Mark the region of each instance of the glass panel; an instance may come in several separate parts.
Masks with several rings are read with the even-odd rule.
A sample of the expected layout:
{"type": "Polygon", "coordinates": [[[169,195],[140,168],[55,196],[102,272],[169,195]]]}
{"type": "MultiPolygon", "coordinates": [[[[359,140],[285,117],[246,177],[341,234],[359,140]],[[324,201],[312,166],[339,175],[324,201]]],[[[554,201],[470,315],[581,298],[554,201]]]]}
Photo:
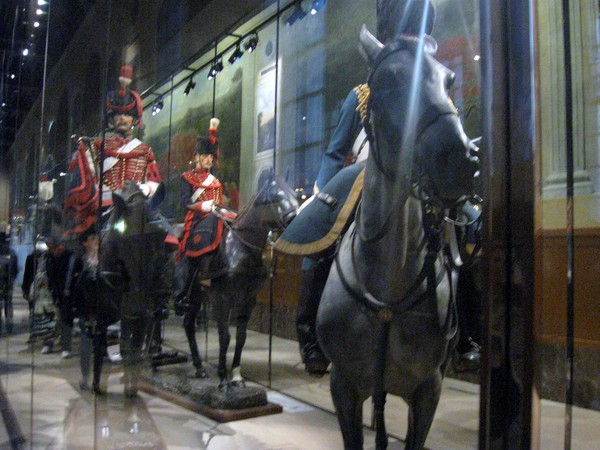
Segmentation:
{"type": "Polygon", "coordinates": [[[600,312],[594,293],[597,287],[598,217],[598,118],[599,88],[598,77],[599,11],[597,2],[583,2],[570,5],[567,19],[560,5],[549,2],[540,2],[537,9],[539,54],[537,61],[539,68],[540,153],[539,168],[538,228],[535,259],[539,264],[536,282],[536,307],[540,389],[543,399],[541,409],[541,447],[563,443],[574,448],[592,448],[599,436],[592,424],[598,419],[597,376],[599,336],[596,325],[600,312]],[[568,309],[571,301],[574,306],[573,328],[570,332],[568,309]],[[570,38],[570,52],[565,51],[564,28],[570,38]],[[570,103],[565,101],[568,88],[572,99],[570,103]],[[570,119],[572,136],[567,133],[567,123],[570,119]],[[573,360],[568,356],[573,344],[573,360]],[[571,86],[565,85],[570,77],[571,86]]]}
{"type": "MultiPolygon", "coordinates": [[[[99,263],[103,269],[95,279],[81,277],[70,289],[82,288],[71,298],[77,308],[52,300],[48,290],[38,294],[29,330],[27,303],[18,295],[20,333],[6,342],[7,376],[2,380],[7,394],[18,408],[21,428],[33,448],[52,445],[102,447],[139,439],[158,448],[190,443],[200,447],[195,429],[174,437],[169,422],[156,411],[167,404],[145,394],[131,400],[133,381],[141,373],[144,391],[157,393],[143,384],[151,374],[172,376],[180,383],[202,383],[200,362],[190,360],[191,351],[182,325],[186,320],[189,333],[195,336],[212,388],[219,382],[218,308],[207,308],[208,299],[217,303],[218,282],[189,291],[199,309],[197,319],[188,313],[184,319],[176,315],[174,301],[163,293],[163,277],[173,282],[175,291],[187,294],[188,283],[182,286],[177,246],[167,255],[159,252],[155,240],[139,240],[130,234],[142,225],[121,220],[134,211],[134,201],[118,221],[94,215],[94,172],[86,172],[90,158],[103,153],[102,191],[108,201],[126,178],[141,182],[151,192],[156,186],[147,182],[162,180],[166,192],[159,211],[170,223],[184,223],[190,204],[181,194],[182,174],[194,168],[198,137],[208,137],[210,118],[218,117],[219,166],[211,171],[223,186],[221,204],[249,216],[248,211],[261,206],[255,197],[273,173],[284,178],[302,201],[312,194],[323,154],[333,139],[347,94],[368,78],[368,66],[357,49],[359,32],[363,22],[377,35],[376,2],[343,0],[288,2],[255,1],[231,11],[219,11],[218,2],[150,2],[142,19],[138,2],[98,2],[88,10],[92,26],[83,26],[51,75],[15,144],[11,211],[12,241],[22,263],[41,238],[52,248],[40,250],[35,269],[42,277],[47,260],[62,264],[61,274],[94,266],[94,242],[77,240],[80,233],[92,220],[103,224],[99,263]],[[120,109],[137,115],[137,97],[118,97],[119,84],[129,77],[143,104],[143,127],[134,125],[131,135],[153,150],[124,148],[113,138],[114,116],[106,117],[106,95],[112,91],[120,109]],[[55,260],[59,253],[53,239],[63,239],[75,258],[55,260]],[[52,222],[68,205],[75,206],[62,224],[52,222]],[[94,372],[101,375],[97,388],[109,395],[92,395],[94,372]],[[42,199],[43,189],[52,186],[53,196],[42,199]],[[109,301],[120,301],[120,308],[111,312],[109,301]],[[133,73],[119,71],[125,65],[133,67],[133,73]],[[26,342],[30,331],[36,335],[34,342],[26,342]],[[42,352],[42,347],[53,344],[51,353],[42,352]],[[171,311],[168,319],[162,316],[164,306],[171,311]],[[240,45],[241,58],[232,58],[240,45]],[[92,315],[82,305],[94,307],[92,315]],[[61,320],[75,329],[60,326],[61,320]]],[[[256,272],[233,287],[242,290],[267,273],[251,316],[242,361],[243,377],[279,393],[282,399],[295,399],[327,412],[337,446],[342,446],[329,389],[329,372],[319,379],[308,375],[301,360],[296,324],[304,259],[274,252],[268,244],[256,272]]],[[[477,446],[478,388],[477,363],[462,356],[476,349],[466,337],[478,342],[481,289],[476,261],[463,269],[461,290],[471,301],[460,305],[461,324],[466,321],[460,350],[454,355],[427,446],[437,448],[477,446]]],[[[434,36],[439,46],[436,58],[456,74],[450,93],[469,138],[481,135],[480,80],[478,61],[478,1],[438,0],[434,36]]],[[[388,431],[394,439],[403,439],[407,420],[405,403],[392,395],[386,409],[388,431]]],[[[56,19],[50,14],[50,36],[59,36],[66,19],[63,10],[56,4],[56,19]]],[[[252,226],[250,236],[241,238],[248,247],[263,247],[266,237],[252,226]]],[[[227,366],[230,370],[235,340],[233,320],[227,366]]],[[[364,424],[371,427],[372,410],[365,404],[364,424]]],[[[178,412],[197,425],[197,415],[178,412]]],[[[349,151],[356,136],[347,137],[349,151]]],[[[192,397],[184,392],[178,402],[192,397]]]]}

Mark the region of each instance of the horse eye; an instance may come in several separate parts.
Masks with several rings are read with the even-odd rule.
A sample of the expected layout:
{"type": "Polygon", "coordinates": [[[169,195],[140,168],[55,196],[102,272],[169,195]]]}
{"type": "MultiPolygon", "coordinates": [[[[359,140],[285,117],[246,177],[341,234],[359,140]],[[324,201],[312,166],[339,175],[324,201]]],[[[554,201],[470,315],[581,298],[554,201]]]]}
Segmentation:
{"type": "Polygon", "coordinates": [[[445,79],[445,89],[448,90],[453,86],[456,77],[454,72],[450,71],[449,71],[445,79]]]}

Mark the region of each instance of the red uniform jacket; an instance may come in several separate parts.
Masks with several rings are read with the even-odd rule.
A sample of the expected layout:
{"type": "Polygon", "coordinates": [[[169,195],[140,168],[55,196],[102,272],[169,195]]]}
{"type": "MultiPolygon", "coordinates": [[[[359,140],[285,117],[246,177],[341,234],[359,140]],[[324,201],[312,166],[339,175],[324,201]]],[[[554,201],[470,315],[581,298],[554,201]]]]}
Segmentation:
{"type": "MultiPolygon", "coordinates": [[[[65,213],[68,222],[65,237],[85,231],[95,222],[98,205],[98,178],[100,170],[100,156],[103,140],[99,138],[92,141],[88,140],[80,142],[78,149],[74,155],[69,167],[71,177],[64,205],[65,213]]],[[[118,135],[110,135],[105,138],[103,173],[103,197],[102,206],[106,207],[112,204],[112,192],[123,188],[126,181],[133,181],[139,183],[146,183],[151,182],[160,183],[161,179],[153,152],[149,146],[136,139],[129,137],[124,138],[118,135]]]]}
{"type": "Polygon", "coordinates": [[[184,225],[184,233],[180,243],[180,247],[178,257],[185,255],[189,257],[198,257],[217,248],[222,236],[223,222],[210,212],[209,208],[211,201],[220,206],[222,199],[222,186],[219,180],[205,169],[195,169],[183,173],[181,181],[181,203],[187,210],[184,225]]]}

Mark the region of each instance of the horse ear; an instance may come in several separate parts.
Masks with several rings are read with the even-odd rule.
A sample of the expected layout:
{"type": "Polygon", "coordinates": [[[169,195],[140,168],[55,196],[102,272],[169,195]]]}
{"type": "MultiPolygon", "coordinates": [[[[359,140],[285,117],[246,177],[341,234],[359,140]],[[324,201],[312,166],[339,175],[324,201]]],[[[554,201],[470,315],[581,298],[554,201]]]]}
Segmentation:
{"type": "Polygon", "coordinates": [[[381,51],[385,47],[374,35],[370,33],[365,24],[363,24],[360,34],[359,41],[360,39],[359,51],[366,60],[372,65],[381,51]]]}
{"type": "Polygon", "coordinates": [[[158,185],[153,195],[149,198],[148,203],[148,207],[153,210],[158,209],[159,206],[163,201],[166,196],[166,189],[164,183],[160,182],[158,185]]]}
{"type": "Polygon", "coordinates": [[[113,191],[112,195],[112,199],[115,209],[119,215],[124,211],[126,211],[127,207],[127,203],[123,197],[118,193],[113,191]]]}

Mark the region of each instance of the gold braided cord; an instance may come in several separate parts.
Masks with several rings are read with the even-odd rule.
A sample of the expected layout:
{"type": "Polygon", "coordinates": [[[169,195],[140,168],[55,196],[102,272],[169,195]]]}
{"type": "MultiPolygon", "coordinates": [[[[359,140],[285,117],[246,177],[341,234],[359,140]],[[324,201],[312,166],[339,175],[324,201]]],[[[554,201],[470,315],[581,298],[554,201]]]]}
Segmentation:
{"type": "Polygon", "coordinates": [[[370,87],[366,84],[360,84],[354,88],[354,92],[356,93],[359,103],[355,110],[360,112],[361,118],[364,124],[366,118],[367,112],[367,107],[368,101],[370,94],[370,87]]]}

